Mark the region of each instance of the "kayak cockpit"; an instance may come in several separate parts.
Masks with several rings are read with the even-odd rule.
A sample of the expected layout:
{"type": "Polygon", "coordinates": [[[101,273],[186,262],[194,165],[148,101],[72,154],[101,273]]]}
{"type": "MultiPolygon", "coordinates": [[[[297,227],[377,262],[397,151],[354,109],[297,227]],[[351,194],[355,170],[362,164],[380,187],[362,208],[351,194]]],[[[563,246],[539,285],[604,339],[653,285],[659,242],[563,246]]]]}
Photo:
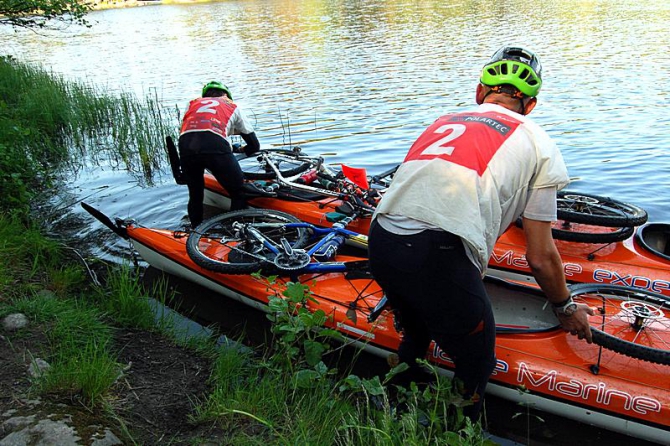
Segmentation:
{"type": "Polygon", "coordinates": [[[662,223],[647,223],[646,225],[640,226],[636,232],[635,238],[642,247],[648,251],[666,260],[670,260],[670,224],[662,223]]]}
{"type": "Polygon", "coordinates": [[[487,277],[485,283],[487,293],[490,299],[495,317],[497,332],[502,333],[524,333],[545,331],[554,329],[559,326],[559,322],[541,291],[527,286],[516,285],[503,280],[487,277]]]}

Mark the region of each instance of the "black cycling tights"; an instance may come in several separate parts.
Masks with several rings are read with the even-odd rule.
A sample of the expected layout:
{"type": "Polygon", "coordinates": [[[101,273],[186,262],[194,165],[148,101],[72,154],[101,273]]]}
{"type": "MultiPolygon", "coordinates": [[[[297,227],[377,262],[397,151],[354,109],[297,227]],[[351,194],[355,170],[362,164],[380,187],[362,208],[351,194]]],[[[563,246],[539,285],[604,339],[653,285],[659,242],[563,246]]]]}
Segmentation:
{"type": "MultiPolygon", "coordinates": [[[[416,358],[425,358],[431,339],[448,355],[455,365],[454,383],[465,398],[472,399],[473,405],[464,407],[464,414],[476,422],[482,406],[484,392],[489,378],[495,366],[495,322],[491,306],[479,271],[467,257],[461,239],[454,235],[443,231],[424,231],[415,235],[396,235],[386,230],[374,221],[369,232],[368,246],[371,272],[385,292],[392,307],[399,312],[403,335],[398,354],[401,361],[409,365],[408,379],[418,382],[425,380],[425,374],[415,362],[416,358]]],[[[432,350],[429,357],[440,353],[432,350]]]]}
{"type": "Polygon", "coordinates": [[[216,179],[226,190],[231,198],[231,205],[230,210],[236,210],[243,209],[246,204],[243,189],[243,174],[238,162],[232,153],[220,153],[215,154],[205,154],[183,157],[181,161],[183,171],[189,191],[188,214],[193,229],[203,221],[204,177],[204,172],[207,168],[216,179]]]}

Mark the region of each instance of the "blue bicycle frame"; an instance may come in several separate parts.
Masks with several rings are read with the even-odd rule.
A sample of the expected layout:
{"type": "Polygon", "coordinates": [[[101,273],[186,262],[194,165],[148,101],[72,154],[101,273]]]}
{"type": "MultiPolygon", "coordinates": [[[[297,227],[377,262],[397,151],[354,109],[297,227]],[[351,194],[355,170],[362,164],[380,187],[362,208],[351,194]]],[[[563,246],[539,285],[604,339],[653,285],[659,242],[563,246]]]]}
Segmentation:
{"type": "Polygon", "coordinates": [[[279,246],[271,242],[252,226],[248,226],[249,233],[266,248],[277,256],[282,255],[295,258],[304,262],[310,261],[304,265],[293,269],[288,267],[287,270],[297,274],[312,273],[348,272],[347,262],[329,261],[334,255],[338,248],[344,243],[347,238],[356,237],[361,237],[361,234],[346,229],[345,227],[357,217],[351,216],[333,224],[331,228],[321,228],[308,223],[286,223],[281,226],[291,229],[308,229],[317,237],[323,236],[317,243],[307,250],[293,248],[287,240],[282,238],[279,246]],[[325,262],[318,261],[320,256],[325,262]],[[312,257],[318,260],[312,262],[312,257]]]}

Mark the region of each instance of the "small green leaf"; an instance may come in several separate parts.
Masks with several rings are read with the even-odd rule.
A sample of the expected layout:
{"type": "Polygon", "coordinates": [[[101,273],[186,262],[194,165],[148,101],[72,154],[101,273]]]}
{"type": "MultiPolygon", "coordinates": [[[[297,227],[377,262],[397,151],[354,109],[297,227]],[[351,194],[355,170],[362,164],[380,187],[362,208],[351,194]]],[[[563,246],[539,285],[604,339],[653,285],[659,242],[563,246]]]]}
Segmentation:
{"type": "Polygon", "coordinates": [[[304,342],[305,355],[306,361],[310,366],[314,366],[320,362],[321,362],[323,353],[327,350],[322,343],[308,340],[304,342]]]}

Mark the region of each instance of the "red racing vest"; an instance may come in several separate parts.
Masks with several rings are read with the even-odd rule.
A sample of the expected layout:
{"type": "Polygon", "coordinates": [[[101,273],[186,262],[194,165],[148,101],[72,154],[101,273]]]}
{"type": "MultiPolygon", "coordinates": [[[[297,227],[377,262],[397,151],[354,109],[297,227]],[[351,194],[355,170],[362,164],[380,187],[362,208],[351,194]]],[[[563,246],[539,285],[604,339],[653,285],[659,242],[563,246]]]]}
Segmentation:
{"type": "Polygon", "coordinates": [[[489,111],[484,113],[462,113],[443,116],[433,123],[415,142],[410,149],[404,161],[427,160],[439,158],[476,171],[480,177],[486,169],[490,161],[502,145],[517,128],[522,123],[513,117],[500,113],[489,111]]]}
{"type": "Polygon", "coordinates": [[[197,131],[211,131],[225,138],[227,137],[227,127],[232,115],[237,107],[232,101],[225,97],[205,97],[192,100],[189,104],[188,109],[184,116],[180,134],[197,131]]]}

